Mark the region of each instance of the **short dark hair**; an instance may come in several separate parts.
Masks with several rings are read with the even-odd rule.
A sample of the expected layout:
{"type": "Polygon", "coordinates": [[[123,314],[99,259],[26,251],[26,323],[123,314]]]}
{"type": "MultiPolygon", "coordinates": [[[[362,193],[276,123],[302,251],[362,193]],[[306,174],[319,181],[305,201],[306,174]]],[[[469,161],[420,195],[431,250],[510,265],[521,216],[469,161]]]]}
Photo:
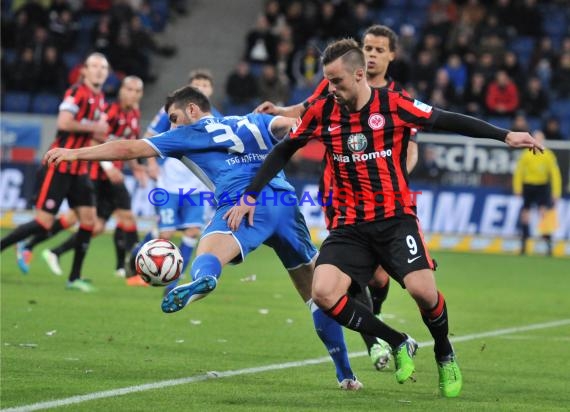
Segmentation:
{"type": "Polygon", "coordinates": [[[390,28],[384,25],[372,25],[363,33],[362,38],[362,42],[365,36],[369,34],[378,37],[387,37],[389,40],[389,47],[390,51],[394,52],[397,48],[398,38],[397,34],[390,28]]]}
{"type": "Polygon", "coordinates": [[[165,107],[165,111],[168,112],[170,108],[174,105],[178,107],[185,107],[191,103],[195,104],[199,107],[201,111],[206,112],[211,112],[211,105],[209,99],[201,92],[197,88],[190,86],[185,86],[176,90],[167,96],[165,107]]]}
{"type": "Polygon", "coordinates": [[[329,44],[322,54],[322,64],[326,65],[340,58],[341,58],[343,62],[349,64],[352,68],[365,67],[365,59],[364,54],[356,41],[350,37],[345,39],[339,40],[329,44]]]}
{"type": "Polygon", "coordinates": [[[205,69],[197,69],[189,72],[188,79],[188,83],[190,83],[194,80],[208,80],[212,85],[214,84],[213,77],[212,73],[209,70],[205,69]]]}

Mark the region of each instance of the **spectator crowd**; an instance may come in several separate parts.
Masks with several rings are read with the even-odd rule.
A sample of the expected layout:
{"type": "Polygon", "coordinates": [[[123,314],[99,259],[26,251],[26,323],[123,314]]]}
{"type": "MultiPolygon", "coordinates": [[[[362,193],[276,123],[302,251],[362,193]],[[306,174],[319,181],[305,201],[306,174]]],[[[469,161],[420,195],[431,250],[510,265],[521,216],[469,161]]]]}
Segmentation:
{"type": "Polygon", "coordinates": [[[97,51],[106,55],[110,61],[113,71],[104,87],[107,96],[113,98],[117,93],[121,80],[127,75],[137,75],[146,82],[153,82],[157,75],[153,68],[153,58],[157,55],[169,57],[176,53],[175,47],[158,43],[156,35],[164,30],[172,12],[186,13],[184,0],[15,0],[2,2],[2,92],[16,92],[3,97],[3,110],[11,111],[12,97],[16,101],[26,95],[34,95],[53,96],[43,102],[53,102],[53,105],[28,107],[32,111],[57,113],[57,103],[66,88],[77,80],[81,64],[88,53],[97,51]]]}
{"type": "Polygon", "coordinates": [[[388,74],[403,85],[414,97],[439,107],[484,118],[501,127],[529,130],[543,129],[549,140],[570,139],[570,2],[566,0],[537,1],[533,0],[382,0],[267,0],[257,18],[255,25],[246,36],[243,56],[227,79],[225,113],[247,113],[261,101],[270,100],[279,104],[294,104],[306,98],[321,79],[320,52],[330,40],[349,36],[359,40],[363,31],[372,24],[386,24],[400,35],[396,60],[390,65],[388,74]]]}

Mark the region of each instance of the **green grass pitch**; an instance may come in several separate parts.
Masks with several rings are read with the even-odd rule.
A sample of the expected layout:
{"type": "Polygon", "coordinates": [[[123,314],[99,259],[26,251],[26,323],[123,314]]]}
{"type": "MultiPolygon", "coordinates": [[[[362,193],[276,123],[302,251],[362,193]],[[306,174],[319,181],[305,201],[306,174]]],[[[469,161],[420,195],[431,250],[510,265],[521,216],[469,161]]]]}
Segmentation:
{"type": "MultiPolygon", "coordinates": [[[[497,336],[472,337],[454,344],[464,376],[464,391],[458,399],[441,399],[437,392],[437,373],[430,345],[418,351],[416,383],[397,384],[391,370],[375,372],[366,356],[353,357],[353,369],[366,388],[358,392],[343,392],[337,388],[333,365],[329,361],[280,369],[273,365],[327,357],[326,351],[314,333],[309,310],[305,307],[273,252],[265,246],[249,256],[244,264],[226,268],[216,291],[177,314],[165,315],[160,311],[161,288],[130,288],[113,275],[115,257],[110,236],[95,239],[86,260],[84,273],[100,290],[90,295],[65,290],[65,277],[52,276],[39,257],[42,245],[38,247],[29,275],[21,275],[16,265],[13,248],[1,255],[1,408],[6,409],[87,394],[86,401],[55,408],[72,411],[173,411],[344,411],[348,410],[529,411],[568,410],[570,403],[570,373],[570,259],[469,254],[433,253],[440,265],[435,277],[448,302],[452,335],[457,338],[497,330],[497,336]],[[195,376],[186,383],[119,395],[115,391],[104,397],[92,399],[94,393],[195,376]],[[544,324],[565,319],[566,324],[510,333],[504,329],[544,324]],[[212,370],[222,374],[218,379],[202,379],[212,370]],[[244,370],[268,366],[267,371],[244,370]],[[256,281],[242,280],[256,273],[256,281]],[[234,376],[223,376],[226,371],[236,371],[234,376]]],[[[388,323],[424,342],[431,339],[412,300],[394,281],[384,308],[388,323]]],[[[350,352],[362,352],[365,346],[355,332],[344,330],[350,352]]],[[[70,253],[62,261],[65,272],[71,267],[70,253]]]]}

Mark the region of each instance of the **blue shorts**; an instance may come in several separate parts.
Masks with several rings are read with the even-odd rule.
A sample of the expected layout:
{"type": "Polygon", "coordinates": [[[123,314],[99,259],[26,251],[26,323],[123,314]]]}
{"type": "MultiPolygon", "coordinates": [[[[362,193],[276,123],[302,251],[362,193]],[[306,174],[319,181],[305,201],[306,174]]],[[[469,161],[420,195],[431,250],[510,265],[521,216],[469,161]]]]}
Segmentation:
{"type": "Polygon", "coordinates": [[[204,230],[202,238],[214,233],[232,234],[238,243],[241,251],[241,256],[231,263],[240,263],[247,254],[263,244],[273,248],[286,269],[291,270],[307,264],[317,255],[317,250],[311,241],[309,232],[302,214],[297,206],[290,206],[281,204],[275,205],[270,202],[266,205],[261,204],[256,206],[254,217],[254,225],[250,227],[245,218],[237,231],[233,232],[228,228],[227,223],[223,218],[224,214],[231,208],[232,204],[222,205],[217,209],[214,217],[204,230]]]}
{"type": "Polygon", "coordinates": [[[159,216],[159,224],[158,222],[159,231],[166,231],[181,230],[192,227],[202,228],[204,221],[204,211],[205,207],[201,203],[199,194],[191,195],[191,202],[183,198],[181,202],[178,194],[170,193],[167,203],[161,206],[157,206],[157,212],[159,216]]]}

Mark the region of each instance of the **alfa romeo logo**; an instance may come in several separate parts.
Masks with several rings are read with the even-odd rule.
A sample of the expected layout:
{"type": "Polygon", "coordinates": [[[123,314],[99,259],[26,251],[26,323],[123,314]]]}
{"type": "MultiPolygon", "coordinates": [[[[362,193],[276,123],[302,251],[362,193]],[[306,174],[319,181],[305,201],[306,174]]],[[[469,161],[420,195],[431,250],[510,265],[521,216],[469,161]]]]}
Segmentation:
{"type": "Polygon", "coordinates": [[[367,140],[365,136],[361,133],[357,133],[355,134],[351,134],[348,138],[348,148],[353,152],[357,152],[355,153],[361,152],[365,150],[367,146],[367,140]]]}

